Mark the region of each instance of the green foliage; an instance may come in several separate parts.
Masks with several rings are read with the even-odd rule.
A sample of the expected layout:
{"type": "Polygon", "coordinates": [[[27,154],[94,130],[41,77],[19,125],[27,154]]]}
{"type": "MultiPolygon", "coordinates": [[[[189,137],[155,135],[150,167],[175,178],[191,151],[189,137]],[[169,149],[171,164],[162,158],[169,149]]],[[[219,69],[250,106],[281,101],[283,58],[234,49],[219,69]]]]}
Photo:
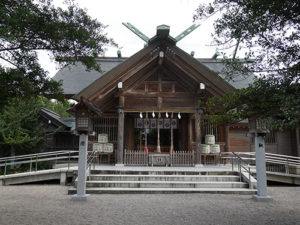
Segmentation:
{"type": "Polygon", "coordinates": [[[16,154],[21,154],[34,153],[42,149],[44,131],[41,124],[39,122],[39,116],[40,108],[43,107],[47,108],[57,113],[61,116],[66,118],[72,116],[65,111],[71,106],[67,100],[61,101],[52,101],[42,96],[38,96],[37,98],[30,98],[26,99],[16,98],[10,98],[10,101],[5,105],[3,109],[0,113],[0,140],[1,150],[8,152],[9,151],[16,151],[16,154]]]}
{"type": "Polygon", "coordinates": [[[61,101],[52,101],[42,96],[39,96],[38,99],[38,104],[42,107],[49,109],[55,112],[61,116],[61,117],[66,118],[72,117],[72,115],[71,115],[65,111],[71,107],[71,104],[66,100],[65,99],[61,101]]]}
{"type": "Polygon", "coordinates": [[[12,98],[8,104],[4,108],[0,115],[0,144],[4,146],[9,146],[17,152],[33,152],[37,149],[39,144],[41,144],[43,131],[41,127],[37,121],[40,108],[35,99],[24,100],[17,98],[12,98]]]}
{"type": "Polygon", "coordinates": [[[63,99],[62,90],[59,83],[46,77],[35,75],[32,73],[23,73],[15,69],[5,69],[0,66],[0,112],[3,106],[8,103],[9,99],[16,97],[25,99],[29,99],[33,96],[36,96],[42,94],[46,94],[50,97],[52,96],[59,99],[63,99]]]}
{"type": "Polygon", "coordinates": [[[267,120],[270,126],[279,127],[292,127],[299,126],[300,104],[300,95],[299,91],[300,79],[300,44],[299,40],[300,36],[300,1],[256,0],[243,1],[239,0],[215,0],[212,4],[199,6],[194,17],[195,20],[203,20],[221,12],[220,17],[215,21],[214,25],[215,29],[214,38],[216,44],[224,49],[227,49],[235,46],[245,52],[245,59],[256,58],[249,63],[246,63],[236,58],[234,53],[232,59],[224,58],[223,62],[225,63],[227,69],[224,71],[228,79],[233,79],[236,74],[242,74],[246,76],[250,73],[255,73],[259,78],[256,82],[247,89],[237,90],[218,100],[212,98],[207,105],[207,110],[212,111],[212,106],[219,107],[218,113],[226,122],[232,122],[255,116],[267,120]]]}
{"type": "Polygon", "coordinates": [[[41,127],[38,123],[38,113],[41,106],[51,109],[64,117],[70,117],[65,111],[70,105],[65,101],[53,103],[45,98],[36,96],[44,95],[50,98],[63,99],[61,84],[47,77],[47,72],[42,68],[38,62],[37,51],[47,51],[50,56],[61,66],[65,66],[80,61],[89,69],[101,70],[96,61],[96,57],[103,54],[105,46],[109,44],[115,45],[113,41],[107,37],[104,32],[105,26],[96,20],[91,18],[84,9],[79,8],[73,1],[66,1],[67,8],[54,7],[52,0],[0,0],[0,62],[5,62],[10,65],[10,69],[0,65],[0,138],[1,150],[6,149],[15,150],[17,154],[21,152],[23,154],[36,151],[39,147],[42,141],[42,132],[41,127]]]}
{"type": "Polygon", "coordinates": [[[72,64],[78,61],[82,62],[88,69],[93,69],[100,70],[99,66],[96,62],[95,58],[104,52],[103,47],[109,44],[114,44],[113,41],[107,38],[104,32],[105,26],[96,20],[91,18],[84,9],[79,8],[73,1],[68,1],[67,10],[58,7],[54,7],[51,0],[0,0],[0,59],[8,63],[12,68],[7,71],[0,65],[0,104],[6,103],[10,97],[22,97],[29,98],[37,95],[46,94],[56,98],[61,91],[59,88],[60,84],[48,78],[46,73],[43,68],[39,65],[37,51],[43,50],[48,52],[57,63],[61,66],[72,64]]]}
{"type": "Polygon", "coordinates": [[[210,115],[212,119],[219,123],[225,122],[230,123],[235,123],[247,118],[255,117],[264,121],[268,128],[272,129],[290,128],[294,128],[298,126],[300,121],[300,85],[297,83],[272,83],[268,80],[259,79],[247,88],[233,91],[221,98],[212,98],[207,101],[205,106],[206,112],[210,115]]]}
{"type": "Polygon", "coordinates": [[[214,25],[215,29],[215,43],[224,48],[232,47],[238,44],[239,48],[245,50],[245,58],[255,57],[255,61],[248,66],[252,71],[259,72],[270,72],[282,76],[288,76],[296,78],[299,82],[299,66],[300,60],[299,56],[300,46],[299,40],[300,36],[300,17],[299,13],[300,9],[300,5],[299,1],[294,1],[282,0],[284,1],[272,0],[268,1],[262,0],[251,0],[247,1],[233,0],[216,0],[208,6],[200,5],[194,18],[201,20],[216,14],[218,12],[222,12],[221,17],[216,20],[214,25]]]}

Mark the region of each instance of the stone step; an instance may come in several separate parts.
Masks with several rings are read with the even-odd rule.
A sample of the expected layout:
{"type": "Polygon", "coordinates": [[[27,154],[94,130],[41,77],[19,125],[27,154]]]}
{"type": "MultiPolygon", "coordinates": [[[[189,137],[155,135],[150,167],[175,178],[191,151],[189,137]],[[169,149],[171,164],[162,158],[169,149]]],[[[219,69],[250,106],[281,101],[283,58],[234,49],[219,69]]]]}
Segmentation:
{"type": "Polygon", "coordinates": [[[182,170],[154,170],[148,169],[150,170],[91,170],[91,175],[98,174],[115,174],[134,175],[238,175],[238,172],[234,171],[202,171],[194,171],[186,170],[188,171],[182,170]]]}
{"type": "Polygon", "coordinates": [[[247,188],[249,184],[242,182],[215,182],[209,181],[211,182],[203,182],[181,181],[88,181],[87,180],[86,185],[87,188],[91,187],[108,188],[247,188]]]}
{"type": "MultiPolygon", "coordinates": [[[[86,191],[87,194],[167,194],[188,193],[197,193],[218,194],[233,194],[248,195],[252,195],[257,193],[257,189],[235,188],[87,188],[86,191]]],[[[68,194],[76,194],[76,188],[71,188],[68,190],[68,194]]]]}
{"type": "Polygon", "coordinates": [[[111,174],[105,174],[101,175],[97,174],[99,175],[93,175],[89,176],[89,180],[96,181],[96,180],[119,181],[239,181],[239,176],[233,175],[133,175],[111,174]]]}

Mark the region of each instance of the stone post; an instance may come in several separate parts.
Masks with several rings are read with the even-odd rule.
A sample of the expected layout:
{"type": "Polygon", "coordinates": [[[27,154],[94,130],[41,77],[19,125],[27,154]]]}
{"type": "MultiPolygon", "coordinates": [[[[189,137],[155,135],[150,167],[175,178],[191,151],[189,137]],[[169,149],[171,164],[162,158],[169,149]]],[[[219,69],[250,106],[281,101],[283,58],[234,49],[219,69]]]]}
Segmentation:
{"type": "Polygon", "coordinates": [[[267,130],[261,127],[257,127],[257,123],[256,119],[249,119],[249,135],[247,136],[254,137],[255,143],[256,166],[257,186],[257,195],[254,195],[253,198],[255,201],[264,202],[269,202],[273,200],[272,196],[268,196],[267,189],[266,165],[265,154],[265,143],[264,138],[267,132],[267,130]]]}
{"type": "Polygon", "coordinates": [[[88,135],[83,133],[84,134],[80,134],[79,141],[79,154],[78,169],[77,188],[77,194],[73,195],[72,198],[73,201],[85,201],[87,200],[86,187],[86,180],[87,160],[87,153],[88,139],[88,135]]]}
{"type": "Polygon", "coordinates": [[[257,184],[257,196],[268,196],[267,189],[266,167],[265,154],[265,146],[264,137],[262,136],[256,136],[255,139],[255,148],[256,160],[256,164],[257,184]]]}

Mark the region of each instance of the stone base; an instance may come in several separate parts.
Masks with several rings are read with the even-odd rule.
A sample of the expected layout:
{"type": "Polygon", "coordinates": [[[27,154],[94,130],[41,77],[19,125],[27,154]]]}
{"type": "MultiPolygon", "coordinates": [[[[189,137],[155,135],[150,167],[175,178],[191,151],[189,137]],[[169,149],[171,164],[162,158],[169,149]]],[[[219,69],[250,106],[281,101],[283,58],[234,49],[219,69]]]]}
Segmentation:
{"type": "Polygon", "coordinates": [[[124,164],[115,164],[116,167],[124,167],[124,164]]]}
{"type": "Polygon", "coordinates": [[[150,154],[149,157],[149,165],[152,166],[170,166],[171,162],[170,154],[150,154]]]}
{"type": "Polygon", "coordinates": [[[196,164],[193,166],[198,167],[204,167],[204,165],[202,164],[196,164]]]}
{"type": "Polygon", "coordinates": [[[273,200],[274,199],[270,196],[263,196],[253,195],[252,198],[254,201],[259,202],[272,202],[273,200]]]}
{"type": "Polygon", "coordinates": [[[72,195],[71,200],[74,201],[87,201],[87,196],[88,198],[89,194],[82,195],[74,194],[76,195],[72,195]]]}

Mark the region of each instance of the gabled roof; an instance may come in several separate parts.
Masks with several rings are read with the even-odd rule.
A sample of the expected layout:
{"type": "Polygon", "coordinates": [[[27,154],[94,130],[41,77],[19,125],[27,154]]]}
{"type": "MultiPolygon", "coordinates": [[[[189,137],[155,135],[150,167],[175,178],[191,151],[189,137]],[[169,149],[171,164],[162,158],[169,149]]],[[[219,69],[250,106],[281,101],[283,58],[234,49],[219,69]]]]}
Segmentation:
{"type": "Polygon", "coordinates": [[[75,126],[75,119],[73,118],[63,118],[59,115],[51,110],[47,109],[48,108],[41,107],[40,111],[40,115],[43,117],[53,125],[57,128],[59,127],[64,128],[62,129],[66,131],[70,131],[74,130],[75,126]]]}
{"type": "MultiPolygon", "coordinates": [[[[77,94],[82,90],[91,84],[96,80],[109,71],[118,65],[122,63],[129,58],[105,57],[97,58],[97,62],[101,65],[102,73],[94,70],[86,71],[84,65],[80,63],[66,67],[62,69],[57,72],[53,79],[57,81],[62,81],[62,86],[64,94],[70,97],[77,94]]],[[[199,58],[195,58],[195,59],[214,72],[218,74],[221,78],[225,79],[225,75],[222,73],[224,66],[221,59],[199,58]]],[[[253,82],[254,76],[253,74],[249,76],[240,75],[233,78],[233,80],[226,81],[236,89],[245,88],[253,82]]]]}
{"type": "Polygon", "coordinates": [[[169,26],[158,26],[156,35],[148,41],[148,46],[144,48],[131,57],[126,59],[122,58],[99,58],[99,62],[104,72],[100,73],[95,71],[87,72],[80,63],[70,68],[65,68],[57,73],[53,79],[63,81],[63,87],[65,94],[70,95],[75,94],[74,98],[78,99],[82,96],[87,99],[91,100],[97,97],[101,98],[108,94],[116,91],[116,86],[117,82],[128,80],[132,76],[136,76],[137,73],[146,73],[150,67],[159,66],[153,63],[160,58],[160,54],[163,49],[165,67],[169,72],[176,74],[177,78],[184,82],[186,78],[191,87],[195,87],[200,82],[207,84],[208,90],[213,91],[216,96],[220,96],[235,88],[239,88],[246,87],[253,78],[251,76],[248,80],[237,78],[238,80],[226,82],[223,74],[216,75],[221,72],[224,67],[221,61],[214,59],[210,60],[206,59],[196,59],[176,46],[176,40],[169,35],[169,26]]]}
{"type": "Polygon", "coordinates": [[[93,105],[93,103],[92,103],[87,100],[83,99],[83,97],[80,97],[80,101],[72,107],[66,111],[73,115],[75,115],[75,113],[78,109],[83,108],[87,109],[90,113],[97,115],[101,115],[101,113],[102,113],[100,109],[93,105]]]}
{"type": "Polygon", "coordinates": [[[230,80],[226,79],[226,75],[224,73],[225,66],[221,59],[215,59],[204,58],[200,59],[196,59],[211,70],[215,72],[223,79],[237,89],[247,88],[249,85],[249,84],[253,83],[255,77],[254,74],[249,74],[243,75],[245,74],[240,74],[236,75],[231,79],[230,80]]]}
{"type": "Polygon", "coordinates": [[[109,90],[109,86],[116,87],[116,82],[121,79],[124,74],[133,73],[136,69],[142,62],[147,63],[149,58],[151,58],[150,53],[158,46],[158,42],[144,48],[138,52],[109,71],[105,73],[88,86],[75,95],[75,99],[79,99],[82,96],[87,99],[94,95],[95,93],[105,87],[109,90]]]}
{"type": "Polygon", "coordinates": [[[70,65],[66,67],[63,68],[57,72],[53,78],[56,81],[62,81],[62,85],[63,91],[65,95],[70,95],[72,96],[78,93],[83,89],[89,85],[104,74],[126,60],[128,58],[98,58],[97,61],[100,64],[102,72],[99,72],[95,70],[87,71],[86,70],[85,66],[81,63],[79,63],[79,62],[74,65],[70,65]]]}

